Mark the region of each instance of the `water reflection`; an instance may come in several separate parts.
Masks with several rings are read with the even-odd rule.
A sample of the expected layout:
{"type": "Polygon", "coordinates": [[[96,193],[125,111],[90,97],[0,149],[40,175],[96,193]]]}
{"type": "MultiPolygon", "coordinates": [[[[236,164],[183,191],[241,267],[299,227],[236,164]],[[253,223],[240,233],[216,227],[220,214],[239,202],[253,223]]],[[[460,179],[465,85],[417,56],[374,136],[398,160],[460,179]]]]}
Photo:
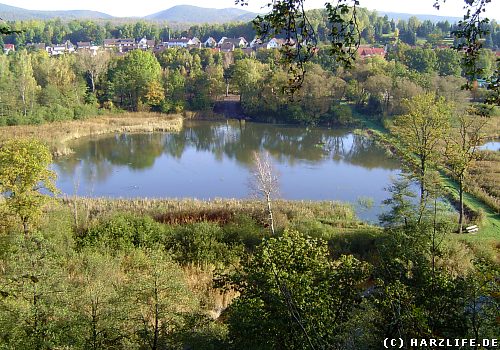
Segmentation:
{"type": "Polygon", "coordinates": [[[335,199],[355,201],[359,197],[373,197],[376,203],[384,198],[383,188],[389,184],[389,176],[398,173],[399,163],[389,158],[367,138],[342,130],[290,127],[229,121],[216,123],[206,122],[186,122],[181,133],[171,134],[160,133],[150,134],[122,134],[77,140],[70,145],[76,152],[70,157],[57,160],[54,166],[59,175],[58,186],[66,193],[74,193],[76,177],[80,184],[79,194],[130,197],[140,196],[151,197],[193,197],[202,198],[225,197],[247,197],[246,184],[253,151],[266,150],[271,154],[281,175],[282,193],[285,198],[302,199],[335,199]]]}

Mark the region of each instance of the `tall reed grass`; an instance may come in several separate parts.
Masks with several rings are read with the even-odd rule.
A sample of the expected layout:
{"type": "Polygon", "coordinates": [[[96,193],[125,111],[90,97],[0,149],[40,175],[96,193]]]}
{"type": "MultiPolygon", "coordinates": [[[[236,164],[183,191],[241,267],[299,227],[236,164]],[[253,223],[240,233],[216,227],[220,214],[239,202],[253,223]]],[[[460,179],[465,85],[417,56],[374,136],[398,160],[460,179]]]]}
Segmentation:
{"type": "Polygon", "coordinates": [[[8,139],[17,138],[35,138],[46,142],[54,156],[58,156],[71,153],[71,149],[64,144],[68,141],[87,136],[95,136],[110,133],[125,132],[129,133],[140,132],[153,132],[157,131],[168,132],[176,132],[180,131],[183,125],[183,117],[180,115],[168,115],[157,113],[141,112],[131,113],[131,112],[77,121],[67,121],[38,125],[24,125],[0,127],[0,144],[8,139]]]}
{"type": "MultiPolygon", "coordinates": [[[[244,214],[251,216],[265,224],[267,220],[264,203],[258,200],[222,199],[216,199],[208,201],[193,199],[149,199],[145,198],[129,199],[95,198],[81,197],[64,197],[62,202],[72,208],[79,208],[86,212],[79,216],[91,219],[119,212],[126,212],[144,215],[150,215],[160,222],[171,224],[184,224],[205,221],[210,221],[224,224],[231,220],[235,215],[244,214]]],[[[277,224],[282,227],[295,220],[321,220],[335,227],[353,227],[361,225],[352,206],[348,204],[334,201],[303,201],[275,200],[274,205],[276,213],[277,224]]]]}

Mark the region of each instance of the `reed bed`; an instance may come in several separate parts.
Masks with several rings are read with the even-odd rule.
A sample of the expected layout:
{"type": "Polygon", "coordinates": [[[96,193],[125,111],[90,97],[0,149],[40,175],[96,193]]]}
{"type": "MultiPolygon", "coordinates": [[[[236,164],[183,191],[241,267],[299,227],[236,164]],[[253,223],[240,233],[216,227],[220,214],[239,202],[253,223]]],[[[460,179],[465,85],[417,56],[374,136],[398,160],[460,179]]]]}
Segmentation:
{"type": "Polygon", "coordinates": [[[470,171],[470,182],[468,185],[468,190],[478,198],[482,200],[496,211],[497,214],[500,213],[500,152],[492,151],[481,151],[481,157],[470,171]]]}
{"type": "MultiPolygon", "coordinates": [[[[61,200],[71,208],[83,209],[90,220],[94,218],[112,214],[116,212],[126,212],[151,216],[160,222],[171,224],[184,224],[205,221],[209,221],[224,224],[231,220],[234,216],[243,214],[251,216],[266,225],[267,221],[264,203],[258,200],[236,199],[216,199],[208,201],[193,199],[149,199],[145,198],[129,199],[95,198],[81,197],[66,197],[61,200]]],[[[351,205],[334,201],[303,201],[277,200],[273,202],[275,220],[279,226],[285,226],[290,222],[296,220],[321,220],[335,227],[355,227],[362,224],[358,219],[351,205]]]]}
{"type": "Polygon", "coordinates": [[[39,139],[47,143],[55,157],[71,153],[71,149],[66,144],[68,141],[87,136],[93,136],[111,133],[123,133],[154,132],[158,131],[165,132],[176,132],[180,131],[183,125],[183,119],[182,115],[168,115],[157,113],[141,112],[133,113],[125,113],[99,117],[85,120],[57,122],[39,125],[25,125],[0,127],[0,143],[12,138],[34,138],[39,139]]]}

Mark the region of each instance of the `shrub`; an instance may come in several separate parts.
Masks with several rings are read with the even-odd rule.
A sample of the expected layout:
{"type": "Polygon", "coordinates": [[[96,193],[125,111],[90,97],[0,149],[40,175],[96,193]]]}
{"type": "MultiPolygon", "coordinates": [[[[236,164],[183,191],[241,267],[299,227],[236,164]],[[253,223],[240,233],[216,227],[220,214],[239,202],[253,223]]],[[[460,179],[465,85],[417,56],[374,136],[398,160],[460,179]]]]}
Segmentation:
{"type": "Polygon", "coordinates": [[[74,119],[78,120],[85,119],[89,117],[94,116],[98,114],[98,109],[94,105],[88,104],[83,105],[75,106],[74,111],[74,119]]]}
{"type": "Polygon", "coordinates": [[[323,122],[327,122],[328,123],[332,122],[336,124],[344,125],[348,125],[353,124],[354,121],[351,107],[347,105],[334,105],[336,106],[332,106],[332,108],[329,117],[328,115],[328,120],[323,120],[323,122]]]}
{"type": "Polygon", "coordinates": [[[46,110],[46,113],[44,119],[49,122],[59,121],[72,120],[74,117],[74,111],[71,109],[62,106],[58,104],[55,104],[46,110]]]}
{"type": "Polygon", "coordinates": [[[199,266],[212,265],[216,265],[224,262],[231,258],[229,249],[223,242],[223,230],[219,225],[208,222],[202,222],[176,227],[170,241],[167,245],[173,252],[177,260],[181,263],[188,263],[195,264],[199,266]]]}
{"type": "Polygon", "coordinates": [[[229,245],[236,245],[243,244],[247,250],[253,251],[255,247],[259,245],[264,235],[268,231],[261,226],[251,217],[244,214],[235,216],[235,218],[224,227],[224,242],[229,245]]]}
{"type": "Polygon", "coordinates": [[[150,247],[162,242],[165,237],[169,227],[155,222],[150,216],[137,216],[130,214],[117,214],[108,220],[103,222],[99,222],[81,233],[77,239],[78,245],[82,247],[85,246],[103,245],[115,250],[129,249],[133,247],[150,247]]]}

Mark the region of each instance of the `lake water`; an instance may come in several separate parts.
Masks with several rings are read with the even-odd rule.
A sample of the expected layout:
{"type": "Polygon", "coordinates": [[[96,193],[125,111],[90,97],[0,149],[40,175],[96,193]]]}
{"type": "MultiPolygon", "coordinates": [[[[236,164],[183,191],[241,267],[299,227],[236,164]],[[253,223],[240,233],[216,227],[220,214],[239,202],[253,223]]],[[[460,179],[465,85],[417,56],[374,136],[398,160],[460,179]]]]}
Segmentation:
{"type": "Polygon", "coordinates": [[[488,142],[480,147],[478,148],[482,150],[496,151],[500,151],[500,140],[495,140],[497,141],[492,141],[488,142]]]}
{"type": "Polygon", "coordinates": [[[384,189],[400,171],[400,163],[389,157],[369,139],[346,130],[334,130],[319,128],[306,128],[233,121],[218,122],[186,121],[181,133],[121,134],[83,138],[69,144],[75,152],[72,156],[57,159],[53,166],[58,174],[57,186],[64,194],[102,197],[166,197],[175,198],[192,197],[202,199],[225,198],[245,198],[249,196],[248,184],[253,152],[266,150],[270,153],[280,180],[280,197],[285,199],[326,200],[348,201],[356,205],[359,217],[369,221],[375,221],[382,210],[381,201],[389,195],[384,189]],[[357,204],[370,197],[375,205],[369,209],[357,204]]]}

